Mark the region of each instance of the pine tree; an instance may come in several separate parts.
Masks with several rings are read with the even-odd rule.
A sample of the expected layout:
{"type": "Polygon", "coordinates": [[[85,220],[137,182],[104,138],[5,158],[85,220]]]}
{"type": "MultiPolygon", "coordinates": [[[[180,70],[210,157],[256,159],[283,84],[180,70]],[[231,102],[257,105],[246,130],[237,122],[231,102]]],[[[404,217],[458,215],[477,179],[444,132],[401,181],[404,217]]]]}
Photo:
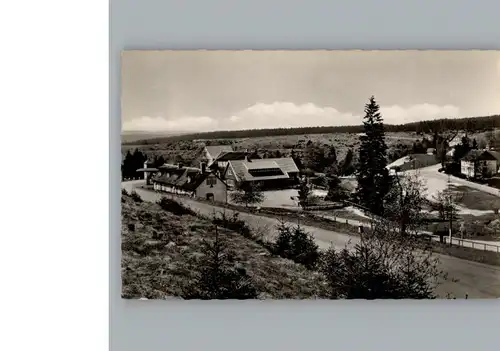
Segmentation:
{"type": "Polygon", "coordinates": [[[339,202],[347,199],[348,195],[346,191],[342,186],[340,177],[334,176],[329,179],[328,186],[328,192],[325,198],[326,201],[335,201],[339,202]]]}
{"type": "Polygon", "coordinates": [[[299,205],[304,209],[306,208],[310,198],[312,192],[309,184],[306,178],[305,178],[300,181],[298,192],[299,205]]]}
{"type": "Polygon", "coordinates": [[[165,163],[165,160],[163,156],[161,155],[155,160],[155,165],[153,166],[157,168],[161,166],[165,163]]]}
{"type": "Polygon", "coordinates": [[[455,163],[459,163],[461,158],[465,156],[471,149],[469,142],[469,138],[467,136],[463,136],[465,137],[462,137],[461,144],[456,145],[455,147],[455,151],[453,156],[454,160],[455,163]]]}
{"type": "Polygon", "coordinates": [[[341,164],[340,169],[340,175],[349,175],[353,173],[354,172],[353,161],[353,152],[350,148],[347,152],[345,157],[341,164]]]}
{"type": "Polygon", "coordinates": [[[474,137],[472,144],[472,149],[478,149],[478,144],[476,139],[474,137]]]}
{"type": "Polygon", "coordinates": [[[316,265],[319,258],[319,253],[317,244],[316,244],[312,235],[304,231],[304,229],[298,225],[294,228],[291,240],[291,253],[294,261],[301,264],[305,265],[309,269],[313,269],[316,265]]]}
{"type": "Polygon", "coordinates": [[[312,170],[316,172],[324,172],[325,167],[329,166],[328,160],[326,159],[326,155],[325,148],[321,145],[316,142],[308,145],[305,150],[305,159],[307,167],[312,170]]]}
{"type": "Polygon", "coordinates": [[[304,167],[303,166],[300,156],[292,149],[291,153],[291,157],[294,161],[296,165],[299,170],[303,170],[304,167]]]}
{"type": "Polygon", "coordinates": [[[292,257],[292,242],[291,244],[293,234],[291,229],[289,225],[283,220],[281,220],[276,228],[278,232],[278,236],[274,245],[274,253],[284,258],[291,259],[292,257]]]}
{"type": "Polygon", "coordinates": [[[325,156],[326,166],[324,170],[324,173],[328,175],[326,176],[332,177],[337,175],[339,170],[339,166],[338,164],[336,151],[335,147],[332,145],[328,147],[327,147],[325,151],[325,156]]]}
{"type": "Polygon", "coordinates": [[[385,142],[385,134],[382,116],[379,112],[379,106],[372,95],[369,101],[365,106],[364,129],[364,134],[360,137],[359,160],[357,174],[358,187],[356,192],[359,203],[368,208],[371,212],[381,215],[383,212],[383,200],[385,196],[390,188],[390,177],[387,168],[387,161],[386,157],[387,153],[387,146],[385,142]]]}
{"type": "Polygon", "coordinates": [[[223,299],[257,299],[258,293],[254,286],[253,281],[244,268],[236,266],[234,259],[235,254],[229,250],[227,243],[220,237],[217,226],[215,226],[215,237],[212,242],[204,241],[204,251],[205,255],[199,265],[201,271],[196,280],[189,285],[185,287],[182,296],[185,299],[198,299],[202,300],[223,299]]]}
{"type": "Polygon", "coordinates": [[[134,165],[133,162],[133,157],[130,151],[131,150],[128,150],[124,159],[123,164],[123,177],[126,179],[128,179],[134,176],[135,172],[135,170],[133,170],[134,165]]]}

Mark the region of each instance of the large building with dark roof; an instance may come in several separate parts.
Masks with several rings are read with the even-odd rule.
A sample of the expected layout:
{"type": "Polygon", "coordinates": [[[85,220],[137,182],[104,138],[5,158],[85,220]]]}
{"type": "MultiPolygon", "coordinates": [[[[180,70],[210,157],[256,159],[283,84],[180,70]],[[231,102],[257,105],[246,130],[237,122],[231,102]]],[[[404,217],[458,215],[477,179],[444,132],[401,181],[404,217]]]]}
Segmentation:
{"type": "Polygon", "coordinates": [[[230,187],[234,187],[237,183],[244,182],[253,182],[265,188],[286,188],[295,185],[299,178],[299,169],[292,158],[247,159],[240,160],[230,160],[224,172],[222,177],[230,187]]]}

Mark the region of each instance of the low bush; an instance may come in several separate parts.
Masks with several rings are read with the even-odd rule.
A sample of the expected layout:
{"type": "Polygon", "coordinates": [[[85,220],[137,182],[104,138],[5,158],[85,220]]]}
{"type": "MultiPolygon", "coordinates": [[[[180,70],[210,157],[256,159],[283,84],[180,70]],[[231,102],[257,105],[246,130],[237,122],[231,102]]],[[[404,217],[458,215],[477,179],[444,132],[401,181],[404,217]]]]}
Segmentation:
{"type": "Polygon", "coordinates": [[[176,215],[182,216],[183,215],[196,215],[196,213],[192,210],[179,202],[175,201],[175,200],[164,197],[163,197],[156,203],[164,210],[170,212],[176,215]]]}
{"type": "Polygon", "coordinates": [[[143,202],[143,201],[141,197],[136,191],[132,191],[130,195],[132,199],[136,202],[143,202]]]}
{"type": "Polygon", "coordinates": [[[313,237],[305,231],[298,225],[294,227],[291,227],[282,221],[277,228],[279,233],[275,243],[273,253],[284,258],[290,259],[305,266],[307,269],[314,269],[318,261],[320,255],[318,246],[316,244],[313,237]]]}
{"type": "Polygon", "coordinates": [[[235,211],[231,217],[230,217],[223,213],[222,212],[221,217],[214,216],[213,223],[222,227],[228,229],[232,230],[244,236],[245,237],[253,239],[253,236],[251,232],[250,228],[245,221],[239,219],[239,214],[235,211]]]}

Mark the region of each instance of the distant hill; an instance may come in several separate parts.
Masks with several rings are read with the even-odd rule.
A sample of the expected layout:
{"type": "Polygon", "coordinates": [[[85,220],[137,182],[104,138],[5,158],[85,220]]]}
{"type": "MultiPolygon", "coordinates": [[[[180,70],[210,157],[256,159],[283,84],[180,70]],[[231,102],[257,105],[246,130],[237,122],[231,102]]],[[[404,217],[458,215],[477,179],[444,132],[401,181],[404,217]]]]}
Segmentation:
{"type": "Polygon", "coordinates": [[[121,133],[122,143],[127,144],[131,143],[135,143],[142,140],[148,140],[162,138],[167,138],[175,136],[179,136],[187,133],[185,132],[170,133],[168,132],[156,132],[134,131],[125,131],[121,133]]]}
{"type": "MultiPolygon", "coordinates": [[[[127,142],[124,139],[123,143],[131,145],[143,145],[165,143],[165,142],[198,139],[227,139],[246,138],[270,136],[312,134],[351,133],[358,133],[363,132],[363,125],[353,125],[351,126],[304,127],[298,128],[255,129],[247,130],[221,131],[198,133],[186,133],[176,135],[156,137],[146,137],[127,142]]],[[[429,120],[398,125],[384,125],[387,132],[412,132],[423,133],[442,132],[450,130],[466,130],[470,132],[476,132],[490,130],[500,127],[500,115],[492,115],[492,116],[429,120]]]]}

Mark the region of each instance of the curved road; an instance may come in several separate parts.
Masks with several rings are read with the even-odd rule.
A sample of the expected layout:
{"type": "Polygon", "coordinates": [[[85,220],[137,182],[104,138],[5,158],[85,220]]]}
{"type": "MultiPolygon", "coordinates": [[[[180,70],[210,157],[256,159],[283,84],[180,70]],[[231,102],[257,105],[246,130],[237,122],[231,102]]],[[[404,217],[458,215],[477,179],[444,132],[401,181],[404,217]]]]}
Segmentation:
{"type": "MultiPolygon", "coordinates": [[[[458,298],[464,298],[466,294],[471,298],[500,298],[500,267],[486,265],[439,254],[441,263],[441,269],[449,274],[449,278],[438,287],[437,292],[442,297],[449,293],[458,298]]],[[[337,248],[342,248],[349,244],[354,245],[359,241],[359,237],[304,225],[305,230],[312,234],[321,249],[325,249],[332,245],[337,248]]],[[[276,226],[279,222],[277,219],[240,212],[239,216],[248,223],[254,232],[261,233],[268,239],[276,235],[276,226]]],[[[122,182],[122,187],[130,193],[134,189],[145,201],[156,202],[163,195],[150,190],[139,188],[145,181],[138,181],[122,182]]],[[[223,208],[185,198],[177,198],[182,202],[201,214],[210,216],[215,212],[223,212],[223,208]]],[[[234,211],[226,209],[226,213],[230,214],[234,211]]]]}

